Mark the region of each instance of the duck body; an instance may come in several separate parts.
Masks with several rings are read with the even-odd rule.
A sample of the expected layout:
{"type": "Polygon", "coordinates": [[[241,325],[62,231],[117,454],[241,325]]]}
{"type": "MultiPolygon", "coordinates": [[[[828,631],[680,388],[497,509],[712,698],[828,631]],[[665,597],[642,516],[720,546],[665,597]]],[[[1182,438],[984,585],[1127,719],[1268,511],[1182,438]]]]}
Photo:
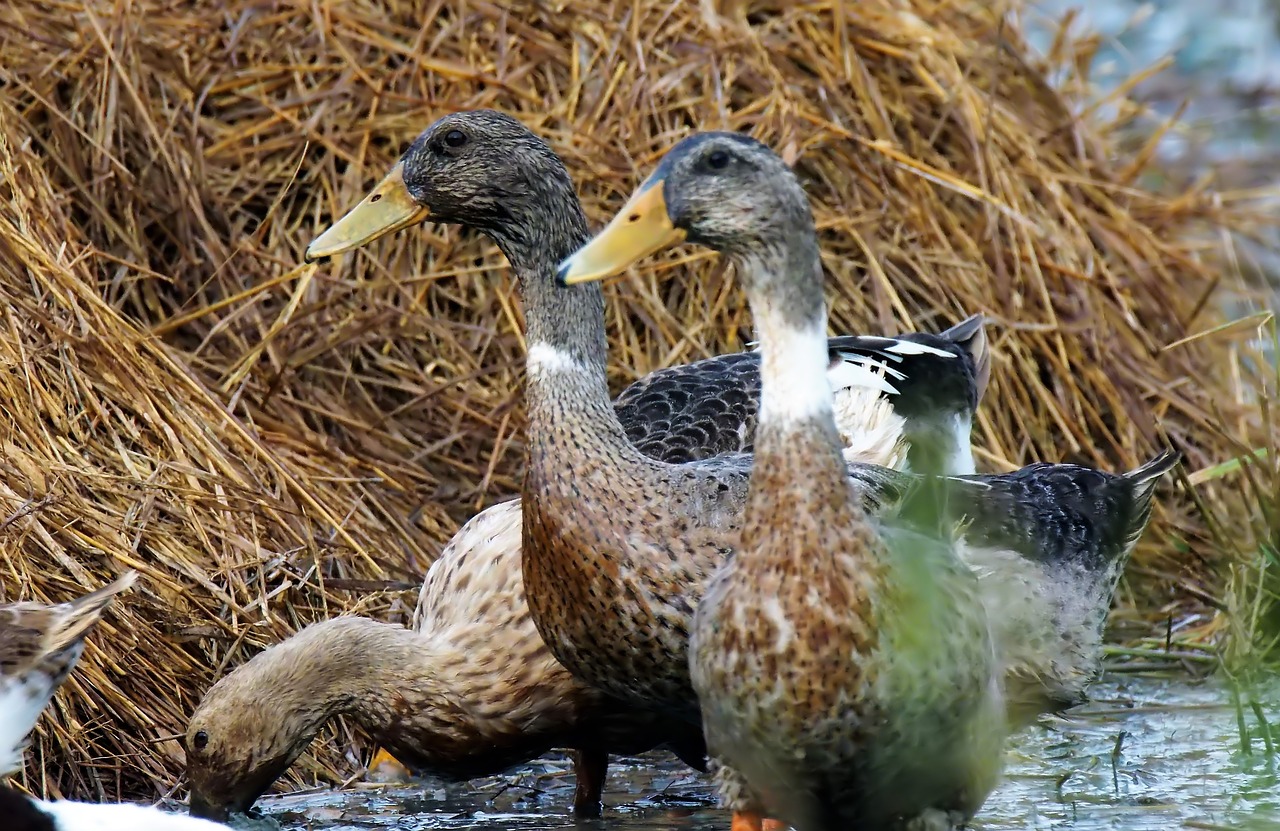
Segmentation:
{"type": "Polygon", "coordinates": [[[947,494],[951,510],[966,526],[962,556],[977,575],[991,613],[1005,675],[1005,692],[1013,725],[1020,725],[1043,713],[1056,712],[1085,702],[1089,685],[1100,675],[1106,621],[1121,575],[1149,520],[1156,483],[1178,462],[1178,453],[1167,450],[1134,470],[1120,475],[1076,465],[1037,463],[1007,474],[959,477],[947,481],[947,494]]]}
{"type": "Polygon", "coordinates": [[[740,550],[715,573],[697,610],[690,646],[690,675],[699,696],[709,752],[731,771],[716,771],[727,805],[735,810],[784,817],[797,829],[895,828],[926,811],[949,825],[973,816],[997,780],[1004,718],[991,634],[979,583],[957,555],[957,542],[847,514],[845,502],[873,503],[876,496],[855,479],[846,490],[813,488],[823,478],[812,462],[831,441],[813,428],[779,433],[771,456],[767,432],[759,444],[740,550]]]}
{"type": "MultiPolygon", "coordinates": [[[[554,749],[573,749],[579,785],[574,807],[586,815],[598,810],[607,754],[637,754],[661,745],[674,732],[657,714],[637,713],[578,681],[551,655],[528,614],[520,564],[520,501],[513,500],[487,508],[462,527],[432,566],[423,584],[412,629],[349,615],[314,624],[252,658],[211,687],[189,722],[186,738],[193,814],[222,820],[249,809],[332,718],[342,714],[355,721],[375,741],[417,771],[456,781],[500,773],[554,749]]],[[[699,768],[704,751],[700,742],[672,749],[699,768]]]]}
{"type": "Polygon", "coordinates": [[[538,498],[524,501],[524,536],[527,547],[523,565],[531,612],[551,650],[583,682],[641,708],[667,713],[686,720],[696,732],[699,716],[685,661],[693,611],[713,570],[733,552],[731,541],[739,531],[749,458],[735,468],[737,476],[719,476],[727,461],[703,469],[698,461],[671,469],[647,465],[636,453],[619,460],[611,455],[613,448],[566,437],[562,440],[580,448],[581,456],[571,468],[529,465],[525,489],[538,491],[538,498]],[[591,494],[594,511],[572,498],[575,491],[591,494]],[[662,495],[652,505],[633,497],[645,493],[662,495]],[[584,551],[607,552],[609,556],[582,557],[584,551]]]}
{"type": "MultiPolygon", "coordinates": [[[[608,276],[659,245],[687,237],[724,253],[742,278],[760,335],[762,392],[756,444],[745,501],[734,498],[727,510],[681,507],[682,490],[653,524],[679,533],[690,515],[716,529],[732,548],[697,606],[686,658],[710,754],[719,762],[721,783],[738,782],[723,793],[738,819],[768,815],[803,831],[906,828],[924,822],[961,823],[973,815],[997,780],[1004,729],[1004,706],[990,625],[977,579],[959,556],[954,537],[917,531],[869,509],[870,496],[852,483],[837,431],[830,388],[823,382],[826,315],[814,222],[799,182],[777,156],[742,134],[697,135],[676,145],[605,230],[561,266],[558,276],[567,284],[608,276]]],[[[741,472],[712,460],[735,485],[741,472]]]]}
{"type": "Polygon", "coordinates": [[[691,678],[699,696],[709,753],[732,770],[716,772],[728,808],[786,818],[793,827],[806,829],[895,828],[922,814],[922,805],[949,826],[974,815],[998,779],[1000,742],[1005,726],[992,642],[978,584],[949,547],[931,536],[877,525],[864,534],[831,534],[830,514],[773,486],[777,469],[752,484],[769,493],[771,510],[792,513],[803,527],[747,522],[739,555],[729,560],[712,579],[698,609],[690,649],[691,678]],[[871,545],[883,548],[884,572],[869,572],[862,560],[871,545]],[[807,540],[821,540],[824,553],[809,555],[807,540]],[[784,535],[788,545],[764,543],[784,535]],[[767,561],[759,556],[767,549],[777,553],[767,561]]]}

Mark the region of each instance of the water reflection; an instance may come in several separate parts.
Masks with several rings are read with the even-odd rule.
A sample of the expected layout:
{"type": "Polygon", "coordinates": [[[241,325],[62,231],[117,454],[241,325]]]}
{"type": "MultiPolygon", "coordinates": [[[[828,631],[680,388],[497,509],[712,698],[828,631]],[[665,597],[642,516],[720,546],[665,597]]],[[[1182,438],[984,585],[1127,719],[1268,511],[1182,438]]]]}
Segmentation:
{"type": "MultiPolygon", "coordinates": [[[[1257,740],[1253,757],[1241,755],[1236,713],[1220,684],[1143,679],[1108,682],[1094,688],[1095,701],[1064,718],[1050,720],[1013,737],[1004,784],[987,802],[975,829],[1079,829],[1085,831],[1165,831],[1174,828],[1280,829],[1280,801],[1275,763],[1269,762],[1257,740]]],[[[516,831],[520,829],[608,829],[622,831],[725,831],[728,817],[716,809],[707,782],[667,757],[653,756],[612,766],[605,820],[576,824],[567,812],[573,785],[567,760],[544,759],[510,775],[460,784],[425,782],[417,788],[370,789],[268,798],[259,804],[273,828],[278,822],[285,831],[356,831],[360,829],[462,829],[466,831],[516,831]]],[[[1263,708],[1268,721],[1280,722],[1280,700],[1272,696],[1263,708]]]]}

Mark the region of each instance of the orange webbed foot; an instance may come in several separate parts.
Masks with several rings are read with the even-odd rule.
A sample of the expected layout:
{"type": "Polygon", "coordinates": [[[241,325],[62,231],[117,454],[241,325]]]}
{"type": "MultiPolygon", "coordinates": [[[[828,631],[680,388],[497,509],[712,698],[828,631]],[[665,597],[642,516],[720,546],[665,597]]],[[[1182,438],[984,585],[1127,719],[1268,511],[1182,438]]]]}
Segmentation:
{"type": "Polygon", "coordinates": [[[379,747],[369,765],[366,775],[366,780],[382,783],[406,783],[413,777],[410,771],[384,748],[379,747]]]}
{"type": "Polygon", "coordinates": [[[755,812],[745,812],[735,811],[732,816],[731,831],[790,831],[790,826],[778,820],[766,818],[755,812]]]}

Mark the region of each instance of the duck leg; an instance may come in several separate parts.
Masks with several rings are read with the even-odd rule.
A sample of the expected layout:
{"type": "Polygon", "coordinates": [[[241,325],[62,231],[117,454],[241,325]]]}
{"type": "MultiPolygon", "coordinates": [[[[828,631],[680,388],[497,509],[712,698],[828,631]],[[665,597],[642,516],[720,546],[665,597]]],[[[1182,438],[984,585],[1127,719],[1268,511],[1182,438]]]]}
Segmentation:
{"type": "Polygon", "coordinates": [[[405,783],[411,780],[412,775],[408,768],[396,759],[384,747],[379,747],[367,769],[366,778],[371,781],[385,783],[405,783]]]}
{"type": "Polygon", "coordinates": [[[735,811],[732,816],[731,831],[789,831],[789,826],[781,821],[762,817],[759,813],[751,811],[735,811]]]}
{"type": "Polygon", "coordinates": [[[608,760],[607,752],[597,749],[581,749],[571,751],[576,782],[574,801],[574,813],[577,818],[595,818],[600,816],[602,809],[602,794],[607,774],[608,760]]]}

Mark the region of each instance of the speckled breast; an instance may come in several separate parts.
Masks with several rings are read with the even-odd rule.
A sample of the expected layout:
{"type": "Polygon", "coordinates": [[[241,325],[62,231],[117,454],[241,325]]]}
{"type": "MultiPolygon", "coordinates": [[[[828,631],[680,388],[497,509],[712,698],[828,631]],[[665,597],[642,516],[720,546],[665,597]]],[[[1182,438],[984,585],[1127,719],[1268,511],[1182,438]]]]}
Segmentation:
{"type": "MultiPolygon", "coordinates": [[[[634,705],[699,720],[697,706],[688,675],[687,650],[693,609],[702,587],[700,578],[684,574],[676,561],[628,540],[627,527],[644,518],[623,501],[617,503],[631,521],[599,522],[579,504],[551,496],[525,500],[523,572],[530,610],[536,625],[554,656],[583,683],[634,705]]],[[[598,504],[609,504],[608,493],[596,494],[598,504]]],[[[555,489],[538,488],[542,494],[555,489]]]]}

